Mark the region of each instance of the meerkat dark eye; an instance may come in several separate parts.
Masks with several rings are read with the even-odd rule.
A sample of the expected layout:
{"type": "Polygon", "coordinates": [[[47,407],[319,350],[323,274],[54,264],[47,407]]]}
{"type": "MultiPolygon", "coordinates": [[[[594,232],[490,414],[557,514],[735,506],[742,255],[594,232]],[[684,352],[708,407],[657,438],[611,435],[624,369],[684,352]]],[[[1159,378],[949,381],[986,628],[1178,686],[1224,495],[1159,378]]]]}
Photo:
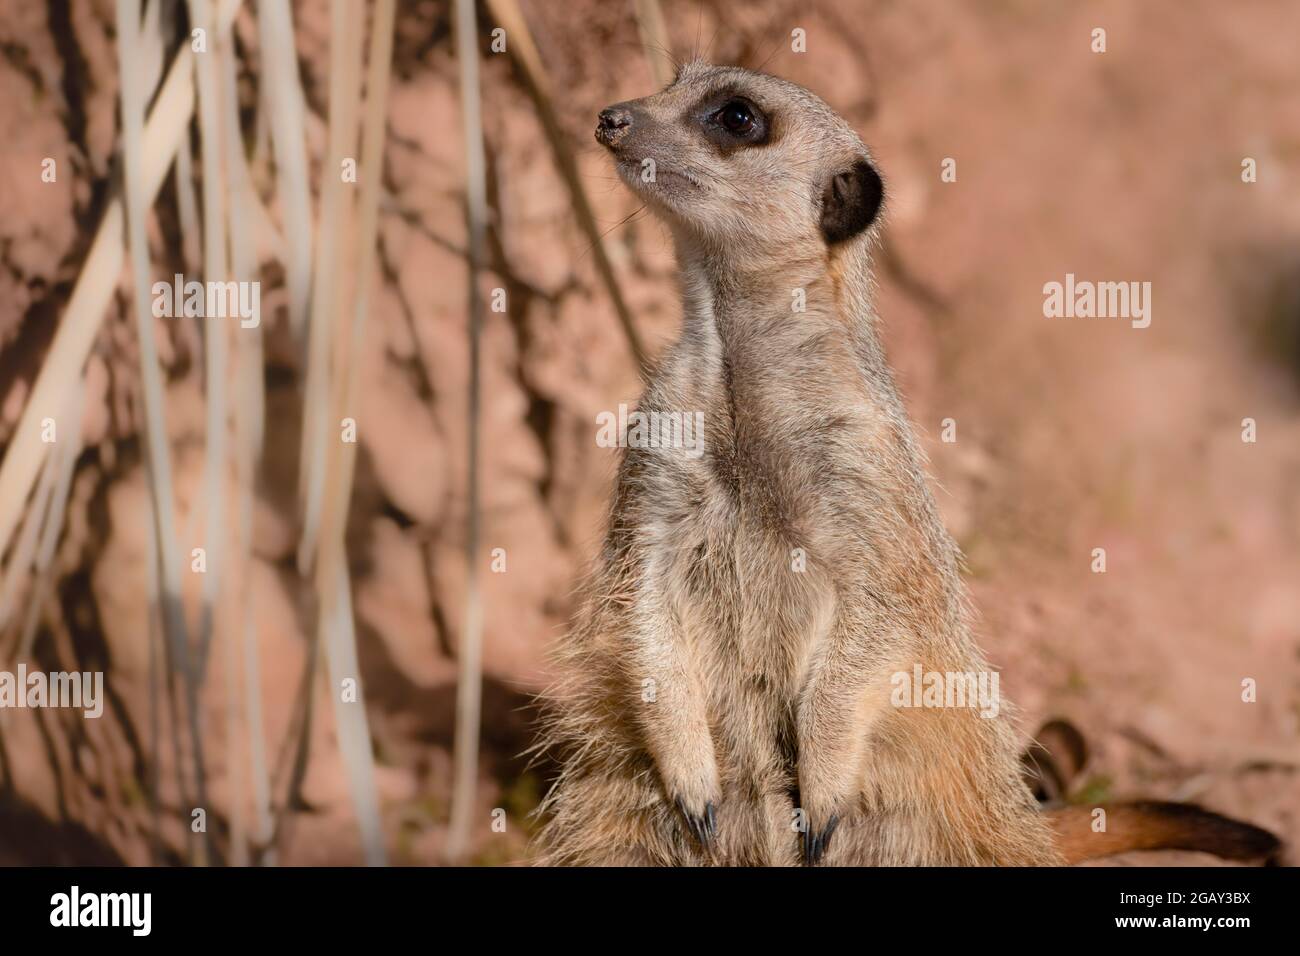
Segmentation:
{"type": "Polygon", "coordinates": [[[736,99],[724,105],[718,114],[718,120],[724,128],[735,135],[742,136],[752,131],[755,125],[754,116],[748,105],[736,99]]]}
{"type": "Polygon", "coordinates": [[[725,155],[738,148],[760,145],[768,141],[770,129],[770,119],[761,108],[748,99],[733,93],[723,93],[705,100],[699,107],[698,120],[706,137],[725,155]]]}

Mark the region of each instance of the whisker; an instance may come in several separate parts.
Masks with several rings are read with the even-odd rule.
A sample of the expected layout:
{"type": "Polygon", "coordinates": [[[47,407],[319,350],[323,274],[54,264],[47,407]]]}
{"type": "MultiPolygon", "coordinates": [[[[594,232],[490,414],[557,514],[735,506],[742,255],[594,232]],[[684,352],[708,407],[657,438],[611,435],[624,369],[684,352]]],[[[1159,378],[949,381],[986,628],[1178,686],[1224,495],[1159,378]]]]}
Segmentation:
{"type": "Polygon", "coordinates": [[[702,25],[702,20],[704,5],[703,0],[699,0],[697,4],[697,25],[694,42],[691,52],[691,57],[693,61],[698,59],[702,25]]]}
{"type": "MultiPolygon", "coordinates": [[[[647,206],[643,203],[640,207],[611,226],[599,234],[600,241],[611,232],[631,222],[638,214],[647,210],[647,206]]],[[[580,262],[594,249],[594,244],[588,244],[576,261],[580,262]]]]}

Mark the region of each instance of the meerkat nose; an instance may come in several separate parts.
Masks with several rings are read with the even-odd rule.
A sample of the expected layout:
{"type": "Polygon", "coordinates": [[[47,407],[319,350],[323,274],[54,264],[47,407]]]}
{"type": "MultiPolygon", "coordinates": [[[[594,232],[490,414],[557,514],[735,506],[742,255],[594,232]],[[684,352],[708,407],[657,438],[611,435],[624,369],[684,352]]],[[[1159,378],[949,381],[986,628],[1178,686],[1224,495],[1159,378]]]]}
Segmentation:
{"type": "Polygon", "coordinates": [[[627,107],[616,105],[605,109],[600,113],[597,128],[595,134],[597,140],[606,146],[612,146],[624,135],[632,123],[632,113],[627,107]]]}

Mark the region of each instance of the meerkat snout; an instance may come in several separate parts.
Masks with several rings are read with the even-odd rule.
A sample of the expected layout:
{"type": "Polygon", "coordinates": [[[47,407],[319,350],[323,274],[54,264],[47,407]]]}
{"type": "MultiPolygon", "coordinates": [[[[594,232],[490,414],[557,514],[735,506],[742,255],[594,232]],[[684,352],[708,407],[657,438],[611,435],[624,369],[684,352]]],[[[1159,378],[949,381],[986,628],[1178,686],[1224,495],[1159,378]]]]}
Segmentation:
{"type": "Polygon", "coordinates": [[[619,104],[605,109],[600,113],[595,134],[597,141],[606,146],[613,147],[628,131],[632,124],[632,115],[631,110],[619,104]]]}

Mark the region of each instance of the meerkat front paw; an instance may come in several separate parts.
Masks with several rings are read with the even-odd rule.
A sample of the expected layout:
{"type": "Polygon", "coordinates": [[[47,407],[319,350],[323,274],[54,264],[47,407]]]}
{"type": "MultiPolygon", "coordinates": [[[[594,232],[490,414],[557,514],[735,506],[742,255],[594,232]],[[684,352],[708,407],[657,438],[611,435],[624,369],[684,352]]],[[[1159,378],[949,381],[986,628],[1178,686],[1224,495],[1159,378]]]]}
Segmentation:
{"type": "Polygon", "coordinates": [[[675,802],[691,833],[703,848],[708,848],[717,834],[716,813],[716,807],[713,801],[707,801],[704,805],[702,812],[696,813],[689,808],[684,798],[678,797],[675,802]]]}
{"type": "Polygon", "coordinates": [[[802,820],[800,825],[803,862],[808,866],[816,866],[821,862],[830,846],[832,836],[843,818],[843,807],[847,805],[847,799],[827,798],[824,790],[801,780],[800,791],[802,820]]]}
{"type": "Polygon", "coordinates": [[[678,809],[689,833],[704,847],[708,847],[717,835],[717,810],[721,803],[721,782],[711,730],[699,695],[682,693],[675,699],[660,699],[642,712],[647,748],[654,761],[666,801],[678,809]]]}
{"type": "Polygon", "coordinates": [[[824,860],[836,828],[855,810],[863,790],[865,762],[873,727],[889,700],[879,689],[886,686],[882,681],[870,679],[871,671],[861,664],[840,662],[839,667],[824,667],[808,688],[799,710],[797,728],[797,773],[802,822],[804,860],[809,865],[816,865],[824,860]]]}
{"type": "Polygon", "coordinates": [[[808,821],[807,826],[803,834],[804,861],[806,866],[815,866],[819,863],[829,847],[831,838],[840,821],[839,814],[832,814],[823,826],[818,827],[816,821],[808,821]]]}
{"type": "Polygon", "coordinates": [[[721,788],[718,782],[716,768],[712,760],[708,760],[689,777],[678,777],[674,779],[665,775],[665,787],[670,800],[680,813],[688,831],[702,847],[707,849],[717,836],[717,809],[720,803],[721,788]]]}
{"type": "Polygon", "coordinates": [[[855,761],[846,756],[834,755],[821,748],[808,744],[801,753],[798,774],[803,859],[806,865],[814,866],[822,862],[831,844],[831,838],[853,804],[858,780],[855,761]]]}

